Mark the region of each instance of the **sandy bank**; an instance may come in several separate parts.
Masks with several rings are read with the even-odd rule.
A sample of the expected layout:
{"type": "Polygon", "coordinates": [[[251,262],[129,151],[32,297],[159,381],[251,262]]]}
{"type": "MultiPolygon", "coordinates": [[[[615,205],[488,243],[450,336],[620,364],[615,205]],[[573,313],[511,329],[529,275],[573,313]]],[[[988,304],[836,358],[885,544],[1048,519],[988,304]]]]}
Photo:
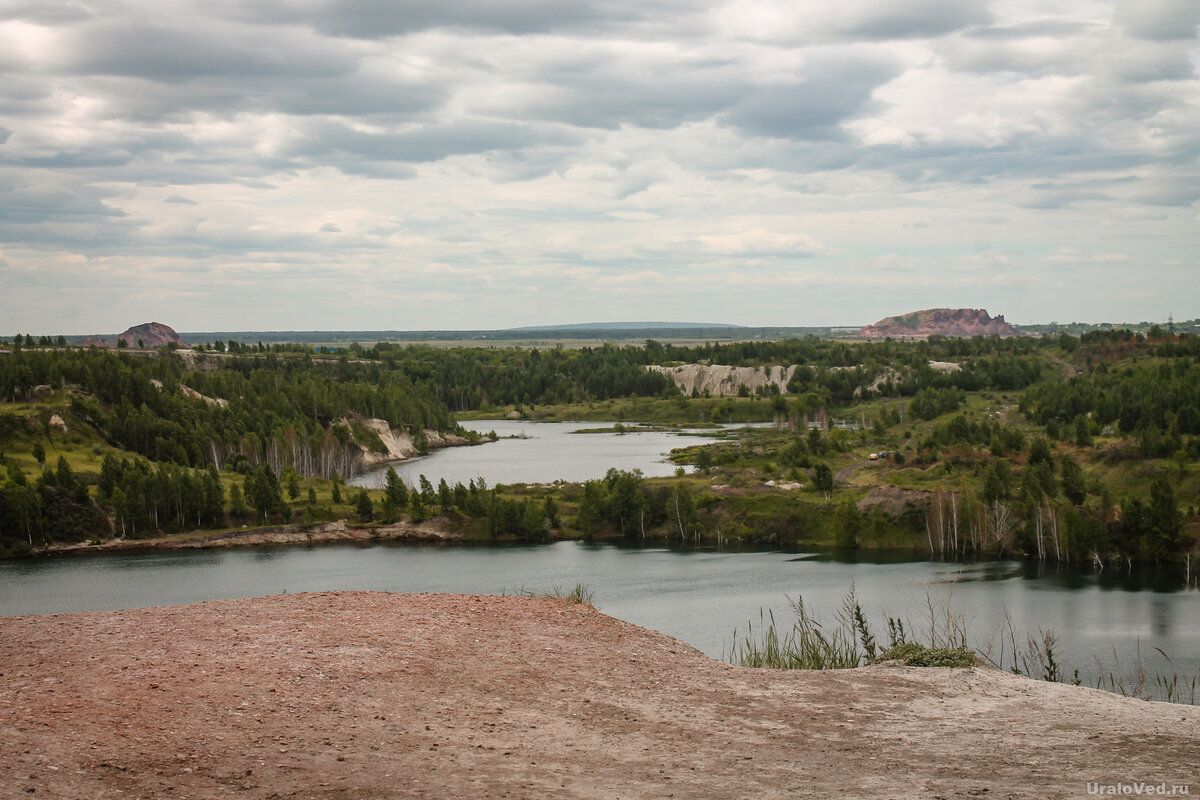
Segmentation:
{"type": "Polygon", "coordinates": [[[0,796],[50,798],[177,797],[181,798],[614,797],[979,797],[1006,798],[1086,797],[1088,781],[1200,782],[1200,709],[1130,700],[1093,690],[1041,683],[991,670],[923,670],[878,667],[822,673],[752,671],[717,662],[668,637],[606,617],[588,607],[545,599],[368,593],[321,593],[114,612],[0,619],[0,721],[6,758],[0,759],[0,796]]]}
{"type": "Polygon", "coordinates": [[[273,526],[217,531],[201,531],[144,539],[113,539],[98,544],[82,543],[58,544],[36,551],[35,555],[64,555],[99,552],[222,548],[267,545],[383,541],[432,541],[459,542],[463,540],[465,520],[449,515],[439,515],[417,523],[403,521],[387,525],[365,526],[348,524],[344,521],[321,523],[309,526],[291,525],[273,526]]]}

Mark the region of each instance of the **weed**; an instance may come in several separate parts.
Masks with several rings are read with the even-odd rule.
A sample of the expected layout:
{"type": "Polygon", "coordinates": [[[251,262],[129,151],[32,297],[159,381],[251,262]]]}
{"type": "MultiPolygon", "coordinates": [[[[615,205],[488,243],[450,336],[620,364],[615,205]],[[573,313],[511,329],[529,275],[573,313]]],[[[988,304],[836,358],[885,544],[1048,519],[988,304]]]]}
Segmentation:
{"type": "MultiPolygon", "coordinates": [[[[564,590],[562,586],[557,584],[553,585],[549,591],[541,591],[531,590],[520,587],[513,590],[511,594],[517,596],[561,599],[573,604],[584,604],[595,607],[594,598],[594,591],[586,583],[578,582],[569,590],[564,590]]],[[[504,592],[507,596],[510,592],[504,592]]]]}

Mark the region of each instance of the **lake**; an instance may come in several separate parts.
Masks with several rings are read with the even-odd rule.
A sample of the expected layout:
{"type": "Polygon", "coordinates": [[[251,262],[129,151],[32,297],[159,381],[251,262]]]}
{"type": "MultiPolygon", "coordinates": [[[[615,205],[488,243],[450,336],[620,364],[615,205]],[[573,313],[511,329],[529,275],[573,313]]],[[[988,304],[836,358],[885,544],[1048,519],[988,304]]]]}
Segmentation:
{"type": "Polygon", "coordinates": [[[1200,592],[1111,570],[1098,574],[1086,569],[1058,569],[1012,561],[928,562],[886,556],[842,558],[832,554],[771,551],[727,551],[559,542],[554,544],[519,546],[342,545],[116,554],[0,562],[0,614],[51,613],[185,603],[290,592],[358,589],[404,592],[509,593],[588,584],[602,612],[676,637],[719,659],[730,646],[734,632],[770,609],[780,621],[792,619],[786,597],[801,595],[828,625],[852,582],[879,639],[885,639],[885,615],[903,617],[919,636],[928,626],[927,597],[950,606],[966,620],[975,645],[990,639],[1009,650],[1007,619],[1023,648],[1026,634],[1051,629],[1059,638],[1056,654],[1068,671],[1077,668],[1087,682],[1097,673],[1096,656],[1110,669],[1116,655],[1129,673],[1139,650],[1149,670],[1191,676],[1200,672],[1200,592]],[[1175,663],[1169,664],[1154,648],[1162,649],[1175,663]]]}
{"type": "Polygon", "coordinates": [[[485,434],[493,430],[501,438],[497,441],[477,446],[444,448],[429,455],[383,465],[354,478],[348,483],[369,488],[383,488],[389,466],[411,487],[417,484],[422,473],[436,486],[442,478],[452,485],[483,477],[489,485],[521,483],[552,483],[556,480],[578,482],[603,477],[610,467],[625,470],[639,469],[648,477],[671,476],[678,467],[667,458],[672,449],[714,442],[715,438],[701,431],[685,433],[650,431],[618,433],[574,433],[579,430],[612,427],[614,422],[553,423],[507,420],[462,421],[463,428],[485,434]]]}

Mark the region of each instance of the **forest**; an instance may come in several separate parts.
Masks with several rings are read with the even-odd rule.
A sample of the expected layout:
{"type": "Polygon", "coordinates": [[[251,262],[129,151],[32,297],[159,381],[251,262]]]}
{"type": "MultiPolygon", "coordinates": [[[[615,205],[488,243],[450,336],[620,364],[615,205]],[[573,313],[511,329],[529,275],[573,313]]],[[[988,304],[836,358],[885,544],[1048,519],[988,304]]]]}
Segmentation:
{"type": "Polygon", "coordinates": [[[1152,328],[1144,334],[1121,330],[1033,337],[861,342],[800,339],[680,346],[648,340],[642,345],[544,349],[356,345],[334,350],[302,344],[217,342],[147,354],[67,346],[62,338],[20,337],[0,350],[0,548],[17,555],[56,542],[142,537],[251,524],[310,524],[339,518],[370,526],[447,514],[472,538],[505,539],[606,536],[926,550],[930,556],[1002,554],[1071,561],[1189,563],[1196,546],[1195,496],[1200,489],[1200,339],[1152,328]],[[462,414],[540,419],[597,419],[703,423],[723,419],[774,422],[773,428],[738,431],[725,442],[678,453],[681,468],[674,479],[651,479],[618,470],[586,483],[552,488],[406,485],[396,479],[381,493],[350,489],[344,481],[362,469],[366,456],[386,449],[368,420],[380,420],[422,449],[428,433],[463,432],[454,419],[462,414]],[[750,367],[797,366],[784,392],[773,386],[721,398],[686,394],[650,366],[694,363],[750,367]]]}

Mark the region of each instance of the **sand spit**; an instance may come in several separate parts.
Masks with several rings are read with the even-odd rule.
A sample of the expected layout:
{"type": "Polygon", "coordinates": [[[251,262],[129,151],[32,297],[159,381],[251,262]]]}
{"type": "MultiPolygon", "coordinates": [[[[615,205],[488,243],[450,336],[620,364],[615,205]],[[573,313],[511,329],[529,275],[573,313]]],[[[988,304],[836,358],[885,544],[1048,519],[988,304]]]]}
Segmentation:
{"type": "Polygon", "coordinates": [[[318,593],[123,611],[0,619],[0,719],[5,757],[0,760],[0,796],[46,798],[557,798],[764,797],[995,798],[1086,797],[1089,782],[1200,784],[1200,709],[1125,699],[1095,690],[1037,682],[994,670],[928,670],[880,667],[821,673],[754,671],[715,662],[674,639],[606,617],[587,606],[547,599],[370,593],[318,593]]]}

